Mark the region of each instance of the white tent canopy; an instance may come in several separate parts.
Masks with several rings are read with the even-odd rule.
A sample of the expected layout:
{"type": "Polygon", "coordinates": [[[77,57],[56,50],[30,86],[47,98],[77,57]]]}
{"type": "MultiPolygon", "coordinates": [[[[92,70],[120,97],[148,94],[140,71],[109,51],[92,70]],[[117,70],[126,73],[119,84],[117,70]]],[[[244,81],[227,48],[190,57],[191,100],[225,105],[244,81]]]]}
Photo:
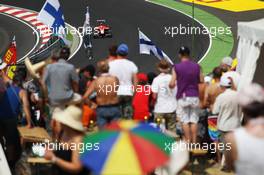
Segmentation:
{"type": "Polygon", "coordinates": [[[239,85],[239,89],[252,81],[253,79],[256,68],[257,61],[260,55],[261,48],[264,42],[264,18],[255,21],[247,22],[238,22],[238,36],[239,40],[237,52],[238,63],[237,70],[241,75],[240,83],[239,85]]]}

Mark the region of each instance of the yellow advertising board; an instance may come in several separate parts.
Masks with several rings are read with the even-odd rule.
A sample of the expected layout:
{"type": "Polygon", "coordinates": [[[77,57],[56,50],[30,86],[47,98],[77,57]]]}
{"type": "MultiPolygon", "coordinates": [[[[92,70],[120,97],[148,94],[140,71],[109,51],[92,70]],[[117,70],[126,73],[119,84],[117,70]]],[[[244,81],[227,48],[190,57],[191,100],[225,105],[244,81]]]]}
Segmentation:
{"type": "Polygon", "coordinates": [[[183,1],[192,3],[194,1],[195,4],[197,4],[212,7],[235,12],[240,12],[254,10],[264,9],[264,1],[262,0],[181,0],[183,1]]]}

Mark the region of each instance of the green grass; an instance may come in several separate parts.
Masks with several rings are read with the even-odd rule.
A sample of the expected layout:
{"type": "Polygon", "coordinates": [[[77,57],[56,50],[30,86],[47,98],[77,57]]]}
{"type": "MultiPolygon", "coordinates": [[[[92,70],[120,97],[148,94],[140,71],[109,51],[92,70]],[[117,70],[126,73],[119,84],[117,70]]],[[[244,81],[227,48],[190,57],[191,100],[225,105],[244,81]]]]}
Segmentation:
{"type": "MultiPolygon", "coordinates": [[[[214,67],[218,66],[221,61],[222,58],[231,54],[233,48],[234,42],[234,38],[232,32],[229,34],[222,34],[216,33],[216,36],[212,38],[212,44],[210,49],[208,53],[204,59],[200,62],[201,67],[202,65],[203,71],[204,73],[208,73],[211,72],[214,67]]],[[[222,27],[226,29],[228,26],[221,20],[215,16],[205,11],[198,8],[195,8],[194,17],[199,21],[206,27],[209,29],[213,27],[216,28],[222,27]]],[[[173,0],[148,0],[151,2],[169,7],[182,12],[191,16],[192,16],[192,6],[173,0]]]]}

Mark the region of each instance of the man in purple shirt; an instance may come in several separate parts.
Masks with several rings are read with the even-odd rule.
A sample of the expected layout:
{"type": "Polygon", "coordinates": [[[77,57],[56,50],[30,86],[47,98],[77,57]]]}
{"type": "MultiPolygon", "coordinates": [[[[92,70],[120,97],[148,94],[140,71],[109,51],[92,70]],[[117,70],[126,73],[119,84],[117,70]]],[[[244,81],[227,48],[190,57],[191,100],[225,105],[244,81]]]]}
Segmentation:
{"type": "Polygon", "coordinates": [[[172,78],[170,84],[170,88],[174,88],[177,84],[177,95],[176,97],[178,101],[177,114],[181,121],[184,134],[184,139],[188,142],[196,143],[197,139],[197,125],[199,118],[198,114],[199,104],[199,95],[198,84],[203,81],[203,77],[198,64],[194,62],[190,59],[190,50],[186,47],[181,47],[179,53],[179,57],[181,61],[179,64],[175,64],[172,73],[172,78]]]}

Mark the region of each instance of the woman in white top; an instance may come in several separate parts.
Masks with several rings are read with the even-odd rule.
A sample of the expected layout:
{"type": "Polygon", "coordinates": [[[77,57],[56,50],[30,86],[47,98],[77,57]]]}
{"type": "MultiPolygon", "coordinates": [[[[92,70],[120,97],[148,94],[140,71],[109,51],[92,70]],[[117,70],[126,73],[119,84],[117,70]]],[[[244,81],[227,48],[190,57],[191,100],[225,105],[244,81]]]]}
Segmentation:
{"type": "Polygon", "coordinates": [[[238,97],[238,103],[242,106],[246,123],[245,126],[235,130],[234,132],[227,135],[226,138],[226,144],[230,144],[226,148],[226,155],[227,163],[230,168],[234,169],[237,175],[264,175],[264,91],[260,85],[253,84],[241,90],[238,97]]]}

